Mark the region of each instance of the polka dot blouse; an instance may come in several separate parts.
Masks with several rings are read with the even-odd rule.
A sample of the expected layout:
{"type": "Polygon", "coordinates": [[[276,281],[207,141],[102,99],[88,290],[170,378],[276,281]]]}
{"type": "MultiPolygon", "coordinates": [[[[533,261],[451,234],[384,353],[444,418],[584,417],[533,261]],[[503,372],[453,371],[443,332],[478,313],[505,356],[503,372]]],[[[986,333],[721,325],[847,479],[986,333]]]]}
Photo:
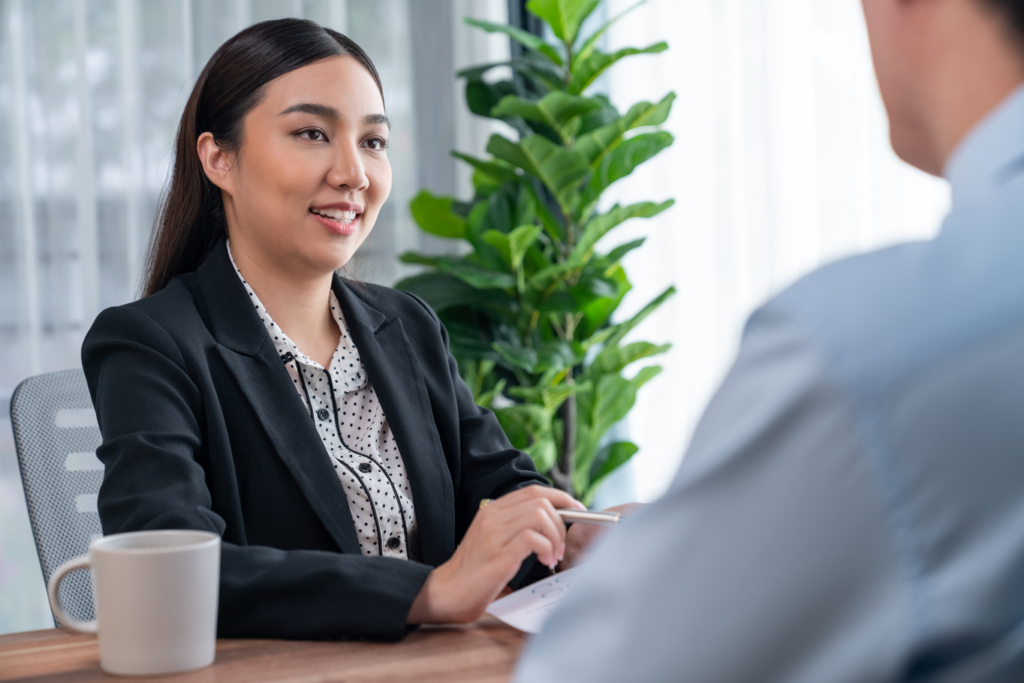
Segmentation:
{"type": "Polygon", "coordinates": [[[341,332],[339,342],[327,369],[303,354],[274,322],[235,264],[228,244],[228,254],[237,273],[292,379],[297,392],[313,421],[343,488],[363,553],[404,559],[417,558],[416,523],[412,497],[405,467],[387,420],[353,342],[334,292],[330,293],[329,305],[341,332]]]}

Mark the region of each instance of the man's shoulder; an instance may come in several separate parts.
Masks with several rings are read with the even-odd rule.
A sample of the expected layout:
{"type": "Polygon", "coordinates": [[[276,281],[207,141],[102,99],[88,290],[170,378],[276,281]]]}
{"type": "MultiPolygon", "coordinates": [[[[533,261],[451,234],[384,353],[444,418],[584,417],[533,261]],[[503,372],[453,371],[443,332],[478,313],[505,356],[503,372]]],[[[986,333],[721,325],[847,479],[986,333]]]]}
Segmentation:
{"type": "Polygon", "coordinates": [[[806,276],[766,304],[765,309],[785,315],[804,332],[839,376],[857,384],[891,382],[1024,324],[1024,271],[1015,255],[1024,254],[1024,236],[989,225],[972,233],[970,225],[952,225],[949,219],[945,230],[933,240],[904,244],[837,261],[806,276]]]}

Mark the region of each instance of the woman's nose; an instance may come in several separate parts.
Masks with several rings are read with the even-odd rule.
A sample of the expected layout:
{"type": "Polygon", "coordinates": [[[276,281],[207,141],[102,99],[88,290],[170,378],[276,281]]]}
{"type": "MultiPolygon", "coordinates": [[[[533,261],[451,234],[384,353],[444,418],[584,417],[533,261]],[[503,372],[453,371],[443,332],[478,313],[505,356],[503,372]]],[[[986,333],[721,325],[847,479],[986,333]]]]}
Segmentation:
{"type": "Polygon", "coordinates": [[[364,190],[368,185],[368,179],[358,146],[350,144],[342,144],[339,149],[328,175],[327,181],[332,187],[341,188],[346,188],[350,190],[364,190]]]}

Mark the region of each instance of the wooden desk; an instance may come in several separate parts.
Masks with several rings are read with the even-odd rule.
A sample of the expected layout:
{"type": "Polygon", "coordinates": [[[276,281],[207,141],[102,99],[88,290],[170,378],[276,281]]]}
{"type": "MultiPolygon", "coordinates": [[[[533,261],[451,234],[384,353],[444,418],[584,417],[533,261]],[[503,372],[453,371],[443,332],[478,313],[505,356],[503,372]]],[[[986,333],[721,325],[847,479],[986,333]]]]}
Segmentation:
{"type": "Polygon", "coordinates": [[[76,634],[65,629],[53,629],[0,636],[0,681],[28,679],[56,683],[63,681],[173,681],[177,683],[254,683],[263,681],[324,683],[405,682],[507,682],[511,677],[512,669],[524,640],[524,634],[489,617],[464,627],[422,627],[399,643],[337,642],[218,639],[216,661],[211,667],[185,674],[137,679],[109,676],[100,670],[97,637],[76,634]]]}

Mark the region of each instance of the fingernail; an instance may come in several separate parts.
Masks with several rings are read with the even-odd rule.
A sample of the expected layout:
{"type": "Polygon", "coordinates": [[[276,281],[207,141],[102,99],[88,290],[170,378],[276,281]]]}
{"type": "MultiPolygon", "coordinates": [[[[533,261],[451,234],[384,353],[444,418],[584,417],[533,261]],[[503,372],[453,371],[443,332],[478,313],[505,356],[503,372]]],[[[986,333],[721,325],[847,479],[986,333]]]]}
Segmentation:
{"type": "Polygon", "coordinates": [[[563,542],[560,547],[559,558],[558,556],[559,561],[563,560],[564,558],[565,550],[565,546],[564,542],[563,542]]]}

